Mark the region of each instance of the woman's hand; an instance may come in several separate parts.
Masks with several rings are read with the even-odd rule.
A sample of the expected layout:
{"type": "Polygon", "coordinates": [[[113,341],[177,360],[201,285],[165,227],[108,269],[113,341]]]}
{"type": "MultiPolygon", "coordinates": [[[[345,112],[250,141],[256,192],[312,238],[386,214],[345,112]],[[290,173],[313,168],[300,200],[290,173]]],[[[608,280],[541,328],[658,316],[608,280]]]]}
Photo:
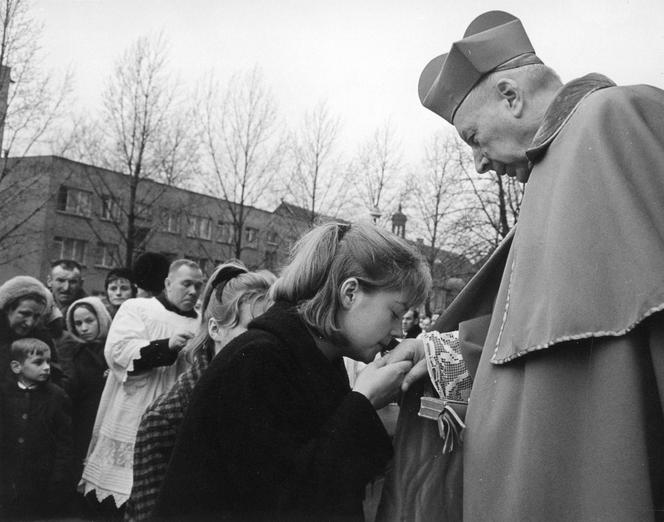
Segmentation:
{"type": "Polygon", "coordinates": [[[375,409],[379,409],[392,402],[399,392],[404,377],[412,367],[412,362],[408,360],[403,360],[388,364],[380,359],[367,365],[358,376],[353,390],[366,396],[375,409]]]}
{"type": "Polygon", "coordinates": [[[380,360],[384,364],[391,364],[400,361],[411,361],[412,367],[402,381],[401,389],[405,392],[413,383],[424,377],[428,373],[426,361],[424,357],[424,342],[420,339],[404,339],[393,349],[380,360]]]}

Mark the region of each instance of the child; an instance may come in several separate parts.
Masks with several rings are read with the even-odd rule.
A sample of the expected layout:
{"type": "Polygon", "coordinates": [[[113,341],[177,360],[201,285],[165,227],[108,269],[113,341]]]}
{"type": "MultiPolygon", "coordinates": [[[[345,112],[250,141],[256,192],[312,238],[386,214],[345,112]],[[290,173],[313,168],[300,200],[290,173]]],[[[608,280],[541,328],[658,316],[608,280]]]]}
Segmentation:
{"type": "Polygon", "coordinates": [[[392,454],[391,441],[375,411],[391,401],[411,363],[388,365],[373,359],[392,338],[401,334],[401,317],[407,309],[422,302],[430,289],[432,279],[420,254],[407,242],[371,224],[327,224],[313,229],[297,244],[292,260],[270,291],[275,304],[221,351],[198,383],[180,432],[154,514],[158,517],[269,520],[362,520],[362,501],[366,484],[382,471],[392,454]],[[345,356],[368,363],[351,390],[341,357],[345,356]]]}
{"type": "Polygon", "coordinates": [[[203,320],[197,336],[191,340],[184,349],[193,361],[192,367],[180,376],[172,388],[153,402],[141,419],[134,451],[134,479],[131,496],[125,511],[125,520],[148,520],[156,502],[180,425],[183,419],[195,385],[209,365],[213,357],[234,338],[245,331],[253,318],[262,314],[270,303],[266,293],[275,279],[274,275],[266,271],[250,272],[238,262],[224,264],[217,268],[210,278],[205,289],[202,302],[203,320]]]}
{"type": "Polygon", "coordinates": [[[73,431],[75,456],[78,475],[80,476],[91,437],[97,410],[108,372],[108,368],[104,355],[104,346],[110,325],[111,318],[101,299],[97,297],[86,297],[76,301],[69,307],[66,317],[67,330],[73,334],[79,342],[73,347],[72,360],[74,372],[68,390],[73,405],[73,431]]]}
{"type": "Polygon", "coordinates": [[[10,367],[15,379],[2,383],[0,390],[0,411],[2,415],[1,451],[2,495],[2,516],[9,518],[46,517],[61,513],[71,499],[75,485],[72,469],[72,437],[69,399],[62,389],[49,382],[51,353],[48,345],[43,341],[33,338],[22,338],[11,343],[10,367]]]}

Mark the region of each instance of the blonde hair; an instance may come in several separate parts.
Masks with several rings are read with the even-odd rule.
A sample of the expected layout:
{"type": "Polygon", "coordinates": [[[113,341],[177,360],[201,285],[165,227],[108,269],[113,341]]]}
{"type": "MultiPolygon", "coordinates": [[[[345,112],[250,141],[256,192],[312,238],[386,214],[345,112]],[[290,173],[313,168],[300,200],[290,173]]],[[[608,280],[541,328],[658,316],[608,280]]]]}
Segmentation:
{"type": "Polygon", "coordinates": [[[203,293],[201,324],[195,337],[190,340],[184,349],[190,362],[199,356],[203,350],[211,348],[213,344],[208,332],[208,322],[210,318],[214,318],[222,328],[232,328],[239,323],[240,305],[249,302],[252,318],[255,314],[255,309],[257,304],[268,299],[268,290],[277,277],[267,270],[249,272],[240,261],[233,261],[217,267],[207,283],[203,293]]]}
{"type": "Polygon", "coordinates": [[[344,344],[345,339],[338,325],[336,316],[340,306],[340,286],[347,279],[353,277],[358,280],[363,291],[394,290],[404,292],[407,308],[421,304],[431,289],[431,275],[422,255],[410,244],[390,232],[369,223],[340,224],[328,223],[315,228],[304,236],[294,247],[290,262],[272,288],[271,295],[274,301],[286,301],[296,304],[300,317],[313,332],[332,342],[344,344]]]}

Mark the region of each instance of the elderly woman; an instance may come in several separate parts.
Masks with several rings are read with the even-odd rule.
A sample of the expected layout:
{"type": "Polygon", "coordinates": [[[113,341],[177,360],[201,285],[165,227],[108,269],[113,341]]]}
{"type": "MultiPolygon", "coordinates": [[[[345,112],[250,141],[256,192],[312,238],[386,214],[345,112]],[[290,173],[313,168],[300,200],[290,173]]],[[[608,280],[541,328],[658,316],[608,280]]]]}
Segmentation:
{"type": "Polygon", "coordinates": [[[64,374],[58,360],[58,354],[52,334],[44,325],[44,318],[50,315],[53,308],[53,298],[47,288],[38,280],[29,276],[17,276],[8,280],[0,286],[0,382],[4,382],[8,376],[10,359],[9,348],[12,342],[18,339],[30,337],[39,339],[47,343],[51,350],[51,381],[60,385],[64,385],[64,374]]]}

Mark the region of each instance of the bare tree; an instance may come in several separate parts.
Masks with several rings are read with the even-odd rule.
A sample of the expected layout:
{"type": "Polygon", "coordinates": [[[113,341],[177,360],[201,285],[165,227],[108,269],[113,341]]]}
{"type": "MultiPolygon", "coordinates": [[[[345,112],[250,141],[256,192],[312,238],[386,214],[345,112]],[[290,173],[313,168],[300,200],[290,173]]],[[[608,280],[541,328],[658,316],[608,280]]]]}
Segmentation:
{"type": "Polygon", "coordinates": [[[191,111],[184,107],[182,89],[168,68],[168,43],[162,34],[152,38],[142,37],[129,47],[117,61],[102,96],[103,108],[100,118],[77,127],[78,139],[71,140],[77,147],[73,154],[91,163],[126,174],[126,197],[120,195],[98,169],[89,169],[92,185],[100,198],[107,199],[115,214],[115,229],[124,248],[124,264],[131,266],[136,249],[143,247],[155,229],[149,223],[153,218],[152,209],[164,193],[166,186],[152,183],[145,185],[146,180],[159,181],[168,185],[182,185],[198,168],[198,145],[190,127],[191,111]]]}
{"type": "MultiPolygon", "coordinates": [[[[412,175],[412,187],[408,199],[414,212],[412,229],[423,238],[420,247],[433,275],[436,291],[447,294],[450,290],[448,283],[452,278],[465,279],[472,273],[472,266],[465,256],[467,247],[467,239],[464,234],[460,234],[459,223],[463,221],[470,198],[464,197],[466,179],[465,172],[460,163],[465,156],[465,145],[453,134],[435,133],[424,147],[424,156],[418,172],[412,175]]],[[[424,305],[428,315],[431,311],[431,301],[434,296],[430,295],[424,305]]],[[[443,299],[442,305],[446,303],[447,299],[443,299]]]]}
{"type": "Polygon", "coordinates": [[[260,71],[256,67],[250,71],[233,76],[224,90],[211,78],[200,105],[200,119],[205,152],[206,163],[211,173],[209,187],[212,193],[219,196],[223,219],[223,225],[229,227],[232,238],[233,256],[242,260],[246,233],[245,226],[254,206],[260,203],[271,192],[276,190],[275,177],[280,168],[284,153],[283,137],[278,135],[277,107],[266,86],[260,71]]]}
{"type": "Polygon", "coordinates": [[[403,194],[400,177],[401,161],[401,147],[396,137],[396,132],[389,121],[375,131],[371,139],[366,142],[358,151],[354,164],[354,182],[360,201],[373,217],[375,222],[386,223],[389,219],[389,211],[395,209],[403,194]]]}
{"type": "Polygon", "coordinates": [[[518,219],[521,203],[524,193],[524,185],[514,178],[500,175],[493,171],[479,174],[474,170],[473,161],[466,147],[461,152],[458,157],[459,166],[465,179],[465,188],[463,192],[463,198],[465,211],[457,221],[459,233],[464,239],[469,256],[477,260],[483,259],[493,251],[507,235],[518,219]]]}
{"type": "Polygon", "coordinates": [[[0,93],[7,97],[6,106],[0,110],[0,126],[3,130],[2,148],[4,155],[25,156],[40,141],[49,138],[48,133],[52,131],[64,114],[71,91],[71,74],[68,70],[60,79],[52,72],[43,68],[40,42],[43,25],[31,15],[31,0],[3,0],[0,4],[0,64],[2,68],[0,74],[0,93]]]}
{"type": "Polygon", "coordinates": [[[20,158],[30,153],[36,145],[48,143],[52,137],[50,133],[54,131],[64,114],[71,90],[71,74],[67,71],[61,78],[43,68],[39,43],[43,27],[32,15],[29,0],[1,0],[0,5],[0,148],[4,157],[12,155],[12,161],[3,160],[0,164],[0,218],[0,250],[4,251],[0,259],[1,264],[27,254],[25,247],[31,242],[26,237],[34,232],[30,230],[32,218],[44,208],[50,195],[41,189],[39,181],[33,176],[16,180],[11,171],[19,167],[20,158]]]}
{"type": "Polygon", "coordinates": [[[308,211],[308,222],[311,227],[315,224],[318,216],[322,214],[332,217],[339,216],[348,203],[349,171],[343,164],[339,156],[334,154],[340,126],[339,118],[332,115],[325,103],[319,102],[313,110],[306,112],[301,126],[297,133],[292,137],[290,146],[291,154],[290,176],[286,177],[285,198],[308,211]]]}
{"type": "Polygon", "coordinates": [[[416,221],[419,225],[425,241],[431,248],[427,255],[427,259],[432,270],[437,256],[436,252],[439,247],[454,247],[454,240],[451,232],[454,227],[455,219],[464,210],[459,208],[458,196],[460,191],[460,179],[463,175],[463,171],[460,167],[459,158],[460,150],[463,145],[458,139],[451,135],[436,133],[425,146],[423,159],[420,172],[412,177],[415,181],[412,192],[412,198],[415,204],[416,221]]]}

